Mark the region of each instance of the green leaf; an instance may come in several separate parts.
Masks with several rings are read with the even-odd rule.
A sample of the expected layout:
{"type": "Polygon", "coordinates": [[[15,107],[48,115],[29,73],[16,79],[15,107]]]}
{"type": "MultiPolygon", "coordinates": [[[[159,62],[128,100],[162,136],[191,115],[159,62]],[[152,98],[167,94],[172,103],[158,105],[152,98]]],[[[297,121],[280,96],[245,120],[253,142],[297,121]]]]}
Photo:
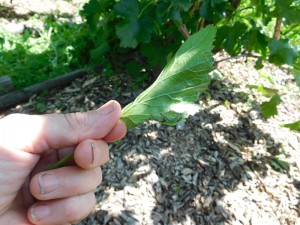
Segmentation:
{"type": "Polygon", "coordinates": [[[193,110],[194,114],[200,108],[194,102],[199,98],[199,93],[207,89],[207,87],[210,82],[210,76],[207,74],[214,69],[213,64],[214,62],[211,50],[213,48],[212,44],[216,32],[214,26],[209,26],[190,37],[179,49],[172,60],[168,63],[154,83],[137,97],[135,101],[126,106],[122,111],[121,117],[128,128],[132,128],[145,121],[150,120],[156,120],[164,124],[173,125],[186,118],[193,110]]]}
{"type": "Polygon", "coordinates": [[[246,33],[248,28],[246,24],[241,22],[236,22],[232,27],[226,26],[224,26],[218,29],[216,37],[216,47],[222,47],[223,44],[225,50],[231,55],[238,55],[242,50],[242,42],[243,38],[246,33]]]}
{"type": "Polygon", "coordinates": [[[249,88],[251,88],[255,89],[261,93],[266,97],[271,97],[277,94],[278,94],[278,90],[276,89],[268,88],[263,86],[251,85],[245,85],[249,88]]]}
{"type": "Polygon", "coordinates": [[[263,66],[263,62],[261,58],[259,58],[256,60],[255,67],[254,65],[255,69],[259,70],[263,68],[264,64],[263,66]]]}
{"type": "Polygon", "coordinates": [[[293,75],[295,76],[296,83],[300,89],[300,73],[298,74],[293,75]]]}
{"type": "Polygon", "coordinates": [[[216,23],[220,20],[224,18],[226,14],[226,10],[228,3],[228,1],[226,0],[204,0],[200,8],[200,16],[201,16],[208,20],[213,21],[216,23]]]}
{"type": "Polygon", "coordinates": [[[262,15],[262,17],[266,16],[269,12],[270,11],[269,6],[268,8],[265,2],[265,0],[251,0],[252,5],[254,5],[253,9],[255,10],[255,16],[257,17],[261,17],[262,15]]]}
{"type": "Polygon", "coordinates": [[[287,171],[289,170],[290,166],[289,162],[283,160],[278,157],[274,156],[273,156],[269,158],[269,162],[270,164],[273,168],[274,169],[280,171],[280,172],[287,171]]]}
{"type": "Polygon", "coordinates": [[[182,17],[181,15],[182,11],[187,11],[191,5],[191,1],[189,0],[163,0],[165,1],[160,1],[156,9],[156,15],[160,22],[165,22],[170,19],[174,20],[180,23],[182,23],[182,17]]]}
{"type": "Polygon", "coordinates": [[[159,66],[159,68],[163,68],[172,57],[180,44],[174,43],[170,44],[170,43],[167,44],[162,42],[158,40],[152,40],[150,43],[141,45],[141,52],[144,57],[146,57],[150,67],[154,68],[159,66]],[[152,56],[156,55],[155,56],[155,57],[152,56]]]}
{"type": "Polygon", "coordinates": [[[296,131],[300,131],[300,120],[292,123],[287,124],[283,124],[282,127],[285,127],[290,129],[291,130],[296,131]]]}
{"type": "Polygon", "coordinates": [[[278,114],[277,107],[281,102],[281,99],[279,95],[277,94],[276,94],[267,102],[263,102],[261,105],[262,113],[264,117],[268,118],[272,116],[274,116],[278,114]]]}
{"type": "Polygon", "coordinates": [[[94,29],[95,29],[101,15],[105,13],[109,12],[113,5],[113,1],[109,0],[90,0],[89,2],[84,5],[82,10],[80,11],[80,15],[85,18],[88,25],[94,29]]]}
{"type": "Polygon", "coordinates": [[[244,43],[246,49],[250,52],[253,51],[261,54],[264,59],[266,56],[268,47],[269,39],[266,35],[262,33],[262,27],[255,27],[251,26],[253,27],[245,34],[245,38],[243,42],[243,45],[244,43]]]}
{"type": "Polygon", "coordinates": [[[270,62],[275,64],[277,65],[288,64],[292,64],[297,57],[297,53],[296,50],[289,45],[287,40],[278,40],[272,39],[269,44],[269,48],[271,53],[269,59],[270,62]]]}
{"type": "Polygon", "coordinates": [[[137,17],[138,17],[140,11],[139,4],[137,0],[122,0],[114,6],[115,10],[122,16],[126,18],[129,18],[134,19],[137,17]]]}
{"type": "Polygon", "coordinates": [[[154,25],[153,20],[150,16],[146,14],[141,12],[138,0],[122,0],[116,4],[115,7],[116,12],[124,18],[122,22],[120,22],[117,26],[116,34],[121,41],[120,46],[125,48],[129,47],[130,48],[135,48],[140,42],[147,43],[151,40],[154,25]]]}
{"type": "Polygon", "coordinates": [[[217,29],[216,39],[214,43],[216,48],[222,48],[222,44],[223,45],[225,40],[228,35],[230,27],[228,26],[223,26],[217,29]]]}
{"type": "Polygon", "coordinates": [[[288,23],[300,23],[300,3],[299,1],[291,0],[276,0],[275,4],[278,17],[282,17],[285,18],[288,23]]]}

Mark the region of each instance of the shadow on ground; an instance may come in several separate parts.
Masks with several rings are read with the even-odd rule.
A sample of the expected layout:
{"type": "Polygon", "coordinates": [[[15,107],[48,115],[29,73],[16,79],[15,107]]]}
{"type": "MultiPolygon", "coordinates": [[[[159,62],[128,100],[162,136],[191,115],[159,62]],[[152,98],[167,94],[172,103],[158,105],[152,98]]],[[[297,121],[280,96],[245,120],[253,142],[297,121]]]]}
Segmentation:
{"type": "MultiPolygon", "coordinates": [[[[112,151],[115,158],[109,167],[115,166],[116,170],[112,173],[104,167],[104,173],[107,179],[104,179],[103,186],[111,186],[118,190],[125,190],[128,186],[137,187],[140,180],[145,178],[151,174],[157,176],[152,185],[156,205],[152,208],[151,221],[147,221],[143,224],[191,224],[187,221],[192,221],[196,224],[222,224],[226,221],[230,221],[233,216],[232,212],[228,212],[224,207],[226,203],[226,195],[233,193],[254,178],[258,180],[266,175],[270,168],[269,163],[270,157],[260,153],[265,152],[276,154],[280,153],[281,144],[276,142],[270,135],[264,132],[255,125],[247,112],[236,113],[235,124],[225,126],[222,122],[223,112],[214,110],[219,106],[223,106],[229,102],[235,104],[242,103],[246,104],[248,100],[247,94],[228,91],[233,89],[233,84],[225,85],[220,81],[215,81],[210,87],[211,100],[215,100],[217,104],[209,108],[205,108],[195,116],[188,119],[184,127],[178,130],[174,127],[160,126],[156,124],[146,124],[130,131],[124,141],[117,145],[113,146],[112,151]],[[144,173],[137,173],[139,168],[149,166],[150,170],[144,173]]],[[[127,207],[125,196],[123,202],[124,209],[115,215],[108,211],[102,210],[95,215],[99,224],[107,224],[111,222],[125,224],[139,224],[132,206],[127,207]]],[[[260,190],[269,194],[266,190],[263,183],[254,184],[260,190]]],[[[251,110],[258,110],[256,102],[251,102],[251,110]]],[[[147,199],[141,196],[140,201],[146,203],[147,199]]],[[[248,200],[240,198],[240,202],[248,200]]],[[[100,195],[104,198],[104,191],[100,195]]]]}

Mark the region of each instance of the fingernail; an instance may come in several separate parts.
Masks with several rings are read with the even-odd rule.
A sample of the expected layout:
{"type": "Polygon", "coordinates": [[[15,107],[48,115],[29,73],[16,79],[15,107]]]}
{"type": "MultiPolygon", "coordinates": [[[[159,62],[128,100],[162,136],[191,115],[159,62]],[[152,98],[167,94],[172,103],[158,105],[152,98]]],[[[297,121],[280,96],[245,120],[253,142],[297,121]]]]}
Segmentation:
{"type": "Polygon", "coordinates": [[[96,151],[94,143],[91,143],[91,147],[92,159],[91,166],[93,167],[95,164],[95,151],[96,151]]]}
{"type": "Polygon", "coordinates": [[[34,221],[38,221],[50,215],[50,208],[48,206],[44,205],[36,205],[38,206],[33,206],[31,209],[31,216],[34,221]]]}
{"type": "Polygon", "coordinates": [[[57,176],[52,174],[44,173],[40,174],[39,176],[40,194],[43,195],[51,192],[55,190],[59,185],[59,180],[57,176]]]}
{"type": "Polygon", "coordinates": [[[113,112],[115,110],[116,106],[114,101],[110,101],[108,102],[101,107],[100,107],[99,111],[101,115],[105,115],[104,116],[109,114],[113,112]]]}

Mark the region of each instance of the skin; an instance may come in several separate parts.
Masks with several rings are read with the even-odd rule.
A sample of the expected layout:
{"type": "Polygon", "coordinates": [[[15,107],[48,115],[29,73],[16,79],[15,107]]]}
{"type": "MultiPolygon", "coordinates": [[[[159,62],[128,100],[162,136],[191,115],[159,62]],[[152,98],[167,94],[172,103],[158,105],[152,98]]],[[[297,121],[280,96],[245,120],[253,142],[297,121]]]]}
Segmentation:
{"type": "Polygon", "coordinates": [[[120,120],[121,108],[116,101],[110,101],[99,109],[83,113],[38,115],[13,114],[0,119],[0,224],[30,225],[34,224],[45,225],[63,225],[75,223],[88,216],[94,208],[95,202],[94,190],[101,183],[102,177],[100,166],[109,160],[108,142],[112,142],[120,139],[126,135],[126,125],[120,120]],[[46,172],[47,167],[53,164],[74,150],[74,158],[66,166],[46,172]]]}

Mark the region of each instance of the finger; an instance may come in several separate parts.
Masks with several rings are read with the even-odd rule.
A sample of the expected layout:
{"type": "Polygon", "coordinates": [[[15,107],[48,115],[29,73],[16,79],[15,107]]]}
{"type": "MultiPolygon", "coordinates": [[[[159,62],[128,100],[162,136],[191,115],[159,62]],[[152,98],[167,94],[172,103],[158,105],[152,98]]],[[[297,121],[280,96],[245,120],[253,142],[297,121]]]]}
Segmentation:
{"type": "Polygon", "coordinates": [[[31,179],[30,184],[30,190],[32,195],[36,198],[40,200],[48,200],[62,198],[70,197],[76,195],[90,192],[96,189],[97,186],[101,183],[102,179],[102,173],[100,167],[95,168],[88,170],[83,170],[76,166],[70,167],[64,167],[57,169],[40,173],[36,175],[31,179]]]}
{"type": "Polygon", "coordinates": [[[121,139],[126,135],[127,129],[126,125],[125,124],[122,120],[119,120],[116,125],[109,134],[106,135],[103,139],[104,141],[109,142],[113,142],[121,139]]]}
{"type": "Polygon", "coordinates": [[[75,150],[74,155],[74,159],[77,165],[82,168],[87,169],[98,167],[106,163],[109,159],[109,148],[106,142],[105,142],[101,140],[97,141],[89,139],[80,143],[75,150]]]}
{"type": "Polygon", "coordinates": [[[4,128],[0,133],[2,146],[12,149],[20,149],[20,150],[39,154],[48,149],[55,149],[70,146],[75,146],[82,141],[86,139],[101,139],[111,132],[118,122],[121,112],[121,106],[115,101],[110,101],[100,108],[96,110],[82,113],[60,114],[38,115],[33,115],[13,114],[0,120],[0,125],[4,128]],[[15,137],[18,137],[18,142],[15,141],[15,137]]]}
{"type": "Polygon", "coordinates": [[[35,204],[29,208],[28,213],[28,218],[33,224],[42,225],[52,225],[71,224],[79,221],[87,217],[94,208],[96,200],[94,195],[91,191],[90,193],[88,193],[64,199],[55,200],[49,201],[42,201],[35,204]]]}
{"type": "MultiPolygon", "coordinates": [[[[32,170],[31,175],[32,176],[42,171],[44,171],[48,169],[51,166],[72,152],[74,152],[75,148],[76,147],[65,147],[67,148],[63,148],[56,151],[51,150],[45,151],[40,156],[40,158],[34,169],[32,170]]],[[[75,165],[75,161],[72,159],[71,159],[64,163],[64,166],[68,166],[75,165]]]]}

